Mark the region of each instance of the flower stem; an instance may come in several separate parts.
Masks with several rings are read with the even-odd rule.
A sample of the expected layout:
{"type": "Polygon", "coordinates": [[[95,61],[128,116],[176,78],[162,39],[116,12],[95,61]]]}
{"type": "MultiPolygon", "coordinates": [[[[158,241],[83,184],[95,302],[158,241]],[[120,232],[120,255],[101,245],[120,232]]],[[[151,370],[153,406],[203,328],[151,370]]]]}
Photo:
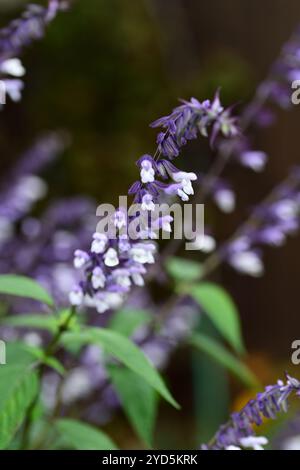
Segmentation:
{"type": "MultiPolygon", "coordinates": [[[[73,306],[70,310],[70,312],[63,322],[62,322],[53,338],[45,349],[44,358],[48,358],[54,355],[62,335],[68,330],[70,323],[76,312],[76,308],[73,306]]],[[[27,410],[22,432],[22,436],[20,448],[23,450],[27,449],[29,445],[29,440],[30,432],[32,421],[32,415],[39,398],[39,391],[29,406],[27,410]]],[[[41,378],[45,365],[43,362],[39,361],[36,367],[37,367],[38,377],[41,378]]]]}

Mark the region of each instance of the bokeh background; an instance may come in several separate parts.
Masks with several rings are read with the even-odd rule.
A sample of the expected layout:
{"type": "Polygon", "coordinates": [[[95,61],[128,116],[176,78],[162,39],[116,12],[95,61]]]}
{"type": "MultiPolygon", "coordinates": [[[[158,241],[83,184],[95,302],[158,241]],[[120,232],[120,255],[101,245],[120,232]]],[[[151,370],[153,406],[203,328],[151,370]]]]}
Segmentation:
{"type": "MultiPolygon", "coordinates": [[[[282,45],[300,21],[300,5],[298,0],[211,0],[207,2],[194,0],[76,0],[69,12],[60,15],[49,28],[46,37],[26,50],[22,58],[27,71],[23,101],[17,105],[9,103],[0,115],[0,177],[43,130],[66,129],[72,137],[72,145],[47,174],[50,189],[48,200],[63,196],[83,194],[93,197],[97,203],[108,202],[116,203],[119,194],[125,194],[137,173],[135,162],[140,155],[153,152],[155,145],[155,133],[147,124],[175,107],[177,98],[195,96],[201,100],[212,96],[217,87],[221,87],[221,96],[225,104],[247,102],[253,94],[257,85],[265,76],[282,45]]],[[[300,263],[300,237],[296,237],[280,250],[265,250],[266,274],[261,280],[243,277],[224,267],[214,277],[225,286],[236,300],[241,315],[245,340],[249,351],[249,362],[263,382],[272,381],[290,366],[291,342],[300,337],[299,295],[300,263]]],[[[255,204],[286,175],[290,166],[299,163],[300,106],[295,106],[288,112],[278,111],[278,118],[273,127],[255,135],[256,146],[269,154],[270,160],[265,172],[259,176],[239,167],[232,167],[225,173],[236,189],[238,205],[235,213],[227,217],[208,207],[218,241],[226,238],[247,216],[249,207],[255,204]]],[[[211,417],[207,396],[212,397],[212,387],[200,380],[209,365],[203,361],[200,377],[192,373],[195,365],[188,352],[180,351],[174,357],[168,373],[184,410],[179,415],[163,407],[157,432],[162,446],[177,448],[191,445],[196,436],[205,438],[220,417],[211,417]],[[199,419],[195,419],[195,409],[190,403],[195,402],[199,419]]],[[[210,163],[208,147],[193,146],[185,152],[186,166],[191,169],[206,170],[210,163]]],[[[26,2],[14,0],[0,0],[0,26],[17,16],[26,2]]],[[[229,407],[239,406],[245,398],[234,386],[229,407]]],[[[113,432],[122,433],[126,428],[122,418],[112,424],[113,432]]],[[[130,447],[133,436],[127,435],[124,446],[130,447]]],[[[216,391],[215,402],[227,400],[225,391],[222,400],[216,391]]]]}

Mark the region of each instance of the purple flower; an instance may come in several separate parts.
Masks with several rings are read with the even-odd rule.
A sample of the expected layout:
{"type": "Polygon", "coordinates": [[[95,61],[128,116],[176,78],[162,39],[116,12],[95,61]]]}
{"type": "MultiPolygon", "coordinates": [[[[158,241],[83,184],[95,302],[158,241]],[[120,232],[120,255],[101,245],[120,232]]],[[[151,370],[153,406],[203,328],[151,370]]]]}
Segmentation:
{"type": "Polygon", "coordinates": [[[88,263],[90,259],[89,255],[85,252],[81,250],[76,250],[74,254],[74,266],[76,269],[80,269],[81,268],[86,264],[88,263]]]}
{"type": "MultiPolygon", "coordinates": [[[[231,186],[225,179],[221,178],[214,177],[212,181],[210,181],[209,186],[209,191],[212,198],[215,203],[220,210],[225,213],[228,214],[234,211],[236,204],[236,196],[231,186]]],[[[206,174],[201,174],[198,176],[200,185],[202,184],[205,188],[206,178],[206,174]]]]}
{"type": "Polygon", "coordinates": [[[229,256],[229,263],[232,267],[238,271],[243,274],[247,274],[251,276],[258,277],[262,276],[264,272],[264,266],[261,258],[261,254],[258,252],[253,250],[249,250],[245,251],[243,250],[241,251],[236,251],[229,256]]]}
{"type": "Polygon", "coordinates": [[[36,201],[44,197],[47,187],[45,183],[37,174],[42,171],[45,167],[54,161],[65,148],[68,142],[64,134],[54,133],[48,133],[40,137],[34,145],[26,152],[12,169],[6,177],[0,190],[0,217],[2,221],[5,219],[11,222],[15,222],[29,212],[36,201]]]}
{"type": "Polygon", "coordinates": [[[282,411],[286,412],[288,405],[287,400],[292,393],[296,393],[297,396],[300,396],[300,381],[287,375],[286,383],[279,380],[277,384],[266,387],[264,392],[257,394],[256,398],[248,402],[244,408],[239,412],[232,414],[228,423],[222,426],[208,445],[203,445],[202,450],[234,450],[229,448],[230,446],[241,447],[251,447],[255,449],[255,446],[267,444],[267,440],[263,440],[259,441],[255,435],[254,430],[254,425],[259,426],[263,423],[263,418],[275,419],[278,413],[282,411]]]}
{"type": "Polygon", "coordinates": [[[28,46],[33,41],[43,37],[47,24],[53,20],[59,10],[66,8],[67,3],[56,0],[49,0],[47,8],[39,5],[30,4],[19,19],[14,20],[6,27],[0,31],[0,62],[9,58],[15,57],[19,55],[24,46],[28,46]]]}
{"type": "Polygon", "coordinates": [[[281,246],[285,243],[286,237],[286,236],[282,227],[278,226],[270,226],[272,227],[267,227],[259,232],[257,236],[258,243],[259,242],[260,242],[264,244],[275,246],[281,246]]]}
{"type": "Polygon", "coordinates": [[[216,185],[215,189],[213,192],[213,198],[216,204],[222,212],[226,213],[227,214],[233,212],[235,208],[236,203],[235,194],[228,184],[218,182],[220,183],[216,185]]]}
{"type": "Polygon", "coordinates": [[[248,150],[243,152],[242,152],[239,157],[240,161],[243,166],[248,167],[252,169],[257,172],[259,172],[263,170],[266,164],[268,158],[266,153],[261,151],[248,150]]]}
{"type": "Polygon", "coordinates": [[[151,124],[152,127],[161,127],[166,130],[158,134],[157,140],[159,152],[164,156],[172,159],[180,154],[180,148],[185,145],[188,141],[196,138],[199,134],[205,137],[210,133],[210,140],[212,145],[220,134],[226,137],[232,137],[238,135],[238,130],[236,118],[231,116],[231,109],[225,110],[221,105],[218,92],[213,101],[207,100],[201,103],[193,97],[190,102],[184,101],[182,105],[174,109],[170,115],[159,119],[151,124]]]}
{"type": "Polygon", "coordinates": [[[154,182],[155,178],[155,171],[156,165],[151,155],[144,155],[139,159],[137,163],[140,168],[140,176],[142,184],[150,183],[154,182]]]}
{"type": "Polygon", "coordinates": [[[264,245],[279,246],[283,245],[288,235],[293,234],[299,229],[300,203],[300,177],[299,170],[295,168],[287,179],[274,190],[264,203],[255,208],[249,222],[244,225],[235,238],[228,243],[223,250],[222,255],[233,268],[242,273],[254,276],[259,276],[263,274],[264,270],[260,245],[264,245]]]}
{"type": "MultiPolygon", "coordinates": [[[[10,220],[0,217],[0,273],[17,272],[37,279],[52,293],[58,305],[62,306],[67,305],[69,293],[77,279],[77,272],[70,266],[69,261],[79,241],[83,248],[87,248],[97,219],[93,216],[96,207],[87,199],[78,197],[71,199],[57,201],[51,204],[39,220],[27,214],[15,224],[10,220]]],[[[23,311],[24,305],[16,300],[13,304],[14,311],[18,311],[20,307],[23,311]]],[[[76,252],[78,262],[87,261],[82,252],[76,252]]],[[[28,302],[28,310],[33,308],[32,303],[28,302]]],[[[0,201],[0,212],[2,207],[0,201]]]]}
{"type": "Polygon", "coordinates": [[[128,220],[122,209],[118,209],[114,215],[113,220],[117,235],[113,237],[103,233],[95,233],[88,254],[83,254],[81,250],[75,252],[75,266],[84,270],[83,279],[70,294],[70,301],[78,303],[80,299],[78,292],[82,291],[82,303],[89,307],[94,306],[100,313],[123,302],[132,284],[140,286],[144,284],[143,276],[146,271],[146,266],[155,262],[156,246],[151,240],[157,238],[157,231],[171,232],[172,217],[168,215],[154,217],[150,228],[147,223],[148,214],[154,211],[156,203],[166,196],[179,196],[182,201],[188,201],[190,196],[195,193],[192,184],[197,178],[196,173],[183,171],[173,165],[170,161],[173,157],[178,155],[180,149],[188,140],[193,139],[200,135],[210,138],[214,141],[220,134],[224,136],[235,136],[238,132],[235,118],[231,116],[231,111],[222,109],[218,93],[212,102],[206,101],[202,103],[193,98],[174,109],[171,115],[162,118],[153,123],[152,127],[163,127],[166,131],[158,135],[158,147],[154,157],[148,154],[142,156],[137,162],[140,172],[140,181],[135,182],[129,189],[129,194],[134,194],[134,203],[141,203],[140,215],[129,215],[128,220]],[[135,236],[123,232],[128,223],[137,223],[135,236]]]}
{"type": "Polygon", "coordinates": [[[21,100],[21,93],[24,86],[23,82],[18,78],[25,75],[25,70],[18,56],[24,47],[29,45],[33,41],[43,37],[46,27],[56,16],[57,12],[66,8],[68,2],[63,2],[59,0],[49,0],[47,8],[39,5],[32,4],[27,6],[27,8],[20,18],[12,21],[8,26],[0,30],[0,73],[1,79],[5,86],[6,94],[10,97],[12,101],[17,102],[21,100]]]}

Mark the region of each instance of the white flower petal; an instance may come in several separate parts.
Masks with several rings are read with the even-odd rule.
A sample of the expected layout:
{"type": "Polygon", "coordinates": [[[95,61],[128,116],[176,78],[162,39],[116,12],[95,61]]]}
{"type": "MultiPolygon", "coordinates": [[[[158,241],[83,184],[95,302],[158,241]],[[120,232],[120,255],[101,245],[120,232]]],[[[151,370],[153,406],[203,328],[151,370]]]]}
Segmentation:
{"type": "Polygon", "coordinates": [[[25,75],[26,71],[21,62],[20,59],[16,58],[12,58],[3,62],[0,67],[1,72],[8,74],[15,77],[21,77],[25,75]]]}
{"type": "Polygon", "coordinates": [[[119,263],[118,255],[116,250],[113,248],[109,248],[105,254],[104,257],[104,262],[106,266],[111,267],[117,266],[119,263]]]}

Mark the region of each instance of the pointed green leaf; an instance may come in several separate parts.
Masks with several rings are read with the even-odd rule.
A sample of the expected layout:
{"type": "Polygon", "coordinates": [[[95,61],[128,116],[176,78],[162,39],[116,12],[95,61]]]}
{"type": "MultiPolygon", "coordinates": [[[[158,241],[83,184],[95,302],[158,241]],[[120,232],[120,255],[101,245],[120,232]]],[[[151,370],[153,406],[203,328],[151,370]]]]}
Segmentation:
{"type": "Polygon", "coordinates": [[[0,294],[6,294],[33,299],[46,304],[50,306],[54,306],[54,301],[43,287],[35,281],[29,278],[23,276],[13,275],[0,275],[0,294]]]}
{"type": "Polygon", "coordinates": [[[58,327],[56,318],[50,315],[46,314],[21,314],[7,317],[1,322],[6,325],[13,326],[46,330],[52,333],[56,332],[58,327]]]}
{"type": "Polygon", "coordinates": [[[148,446],[152,447],[153,433],[158,403],[156,391],[144,380],[140,378],[137,374],[128,369],[115,366],[109,366],[109,374],[121,400],[124,411],[126,414],[134,429],[139,436],[148,446]]]}
{"type": "Polygon", "coordinates": [[[62,341],[66,344],[74,342],[82,345],[91,343],[96,344],[104,348],[105,351],[110,354],[143,378],[165,399],[176,408],[180,408],[178,404],[174,399],[168,390],[163,380],[159,374],[142,351],[130,340],[124,336],[112,330],[99,328],[87,328],[80,333],[64,333],[62,341]]]}
{"type": "Polygon", "coordinates": [[[203,269],[201,264],[195,261],[177,257],[171,257],[166,263],[166,269],[169,274],[175,281],[180,282],[192,282],[197,280],[201,275],[203,269]]]}
{"type": "Polygon", "coordinates": [[[38,380],[36,372],[31,368],[18,365],[8,365],[0,367],[0,449],[5,449],[22,423],[25,417],[27,409],[35,398],[38,392],[38,380]]]}
{"type": "Polygon", "coordinates": [[[71,419],[60,419],[55,422],[55,426],[61,436],[62,440],[67,444],[78,450],[117,450],[116,446],[108,435],[101,431],[87,424],[71,419]]]}
{"type": "Polygon", "coordinates": [[[144,310],[129,309],[125,309],[119,311],[114,314],[109,324],[109,328],[122,334],[125,336],[129,337],[141,326],[150,322],[151,320],[151,314],[144,310]]]}
{"type": "Polygon", "coordinates": [[[246,365],[230,353],[224,346],[213,339],[199,333],[193,334],[189,341],[191,345],[195,347],[209,356],[219,364],[231,371],[239,380],[249,387],[255,387],[258,385],[258,381],[254,375],[246,365]]]}
{"type": "Polygon", "coordinates": [[[203,309],[219,332],[238,353],[244,353],[244,348],[241,331],[239,315],[236,307],[228,293],[220,286],[210,283],[203,283],[192,287],[189,291],[190,295],[196,300],[203,309]]]}
{"type": "Polygon", "coordinates": [[[19,366],[23,365],[24,367],[29,365],[35,362],[36,356],[32,352],[28,345],[20,341],[16,341],[12,342],[8,342],[6,345],[6,362],[9,367],[15,365],[19,366]]]}
{"type": "Polygon", "coordinates": [[[56,358],[52,357],[46,357],[44,350],[38,347],[29,345],[25,343],[19,342],[8,343],[7,348],[7,365],[22,365],[24,366],[32,364],[37,361],[42,363],[55,370],[62,375],[64,374],[65,370],[62,364],[56,358]]]}
{"type": "Polygon", "coordinates": [[[65,369],[63,365],[62,365],[60,361],[53,357],[43,357],[42,360],[43,363],[57,372],[61,375],[63,376],[65,373],[65,369]]]}

